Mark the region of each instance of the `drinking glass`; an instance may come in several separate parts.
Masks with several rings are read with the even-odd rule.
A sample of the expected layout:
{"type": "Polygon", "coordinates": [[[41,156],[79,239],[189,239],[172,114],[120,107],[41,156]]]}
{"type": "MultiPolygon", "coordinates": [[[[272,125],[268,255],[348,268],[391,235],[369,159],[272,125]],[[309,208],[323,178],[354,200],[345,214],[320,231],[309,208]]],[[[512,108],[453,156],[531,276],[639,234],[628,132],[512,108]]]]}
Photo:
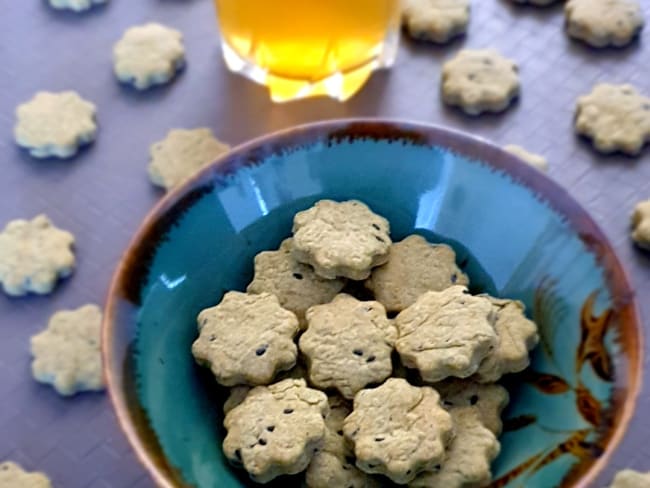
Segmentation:
{"type": "Polygon", "coordinates": [[[375,70],[391,66],[395,60],[399,39],[400,17],[400,0],[215,0],[219,19],[224,57],[228,68],[268,87],[273,100],[280,102],[312,96],[326,95],[342,101],[348,99],[360,89],[375,70]]]}

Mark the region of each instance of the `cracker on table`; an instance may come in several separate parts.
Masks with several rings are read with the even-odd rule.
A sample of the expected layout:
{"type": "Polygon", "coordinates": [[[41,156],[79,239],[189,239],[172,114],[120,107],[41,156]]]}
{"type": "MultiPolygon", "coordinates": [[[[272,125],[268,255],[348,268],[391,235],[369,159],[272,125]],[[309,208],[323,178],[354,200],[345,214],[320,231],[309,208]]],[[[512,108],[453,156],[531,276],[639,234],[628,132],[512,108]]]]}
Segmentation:
{"type": "Polygon", "coordinates": [[[21,296],[31,292],[39,294],[48,294],[53,290],[59,278],[64,278],[72,274],[75,264],[75,257],[73,253],[74,236],[70,233],[54,226],[47,216],[39,215],[31,220],[24,220],[20,219],[9,222],[0,234],[0,282],[6,294],[14,296],[21,296]]]}
{"type": "Polygon", "coordinates": [[[616,151],[620,151],[630,155],[636,155],[640,153],[645,143],[650,141],[650,97],[644,96],[633,86],[628,84],[619,85],[600,83],[593,88],[592,92],[579,98],[577,104],[575,118],[575,126],[577,133],[591,139],[593,144],[598,151],[608,154],[616,151]]]}
{"type": "Polygon", "coordinates": [[[520,86],[518,65],[513,61],[506,58],[493,49],[479,49],[477,50],[462,50],[453,58],[444,63],[442,71],[442,99],[447,104],[460,107],[464,112],[470,115],[478,115],[484,112],[503,112],[519,94],[520,86]]]}
{"type": "Polygon", "coordinates": [[[540,171],[544,172],[548,172],[548,162],[544,156],[534,153],[530,152],[524,148],[518,145],[509,144],[503,147],[504,150],[516,156],[523,161],[533,167],[540,171]]]}
{"type": "Polygon", "coordinates": [[[409,35],[414,38],[439,43],[445,43],[466,32],[470,17],[470,0],[404,0],[402,14],[402,21],[409,35]]]}
{"type": "Polygon", "coordinates": [[[625,469],[618,472],[615,476],[610,488],[650,488],[650,472],[643,473],[629,469],[625,469]]]}
{"type": "Polygon", "coordinates": [[[565,5],[566,28],[569,35],[595,47],[615,46],[619,47],[627,45],[636,37],[643,27],[644,23],[643,12],[639,0],[569,0],[565,5]]]}
{"type": "Polygon", "coordinates": [[[649,200],[641,201],[636,205],[632,215],[631,223],[632,229],[631,236],[634,242],[641,248],[650,250],[650,198],[649,200]]]}
{"type": "Polygon", "coordinates": [[[69,158],[75,155],[81,146],[88,144],[95,140],[97,130],[95,105],[84,99],[74,91],[52,92],[41,91],[35,94],[32,99],[18,106],[16,110],[16,123],[14,129],[14,137],[17,144],[29,150],[30,155],[37,158],[46,158],[50,157],[69,158]]]}
{"type": "Polygon", "coordinates": [[[47,328],[31,338],[32,373],[36,381],[51,384],[59,394],[67,396],[83,391],[102,391],[105,387],[103,376],[100,343],[102,312],[98,305],[88,304],[73,310],[65,310],[57,312],[50,318],[47,328]]]}
{"type": "Polygon", "coordinates": [[[51,488],[52,486],[50,480],[42,472],[25,472],[20,466],[13,462],[9,461],[0,463],[0,487],[5,488],[51,488]]]}
{"type": "Polygon", "coordinates": [[[185,53],[182,32],[157,23],[149,23],[127,29],[114,46],[113,53],[114,73],[121,82],[132,84],[136,89],[143,90],[153,86],[168,83],[185,64],[185,53]]]}
{"type": "Polygon", "coordinates": [[[203,168],[230,150],[230,146],[220,141],[214,137],[211,130],[207,128],[199,128],[195,129],[172,129],[163,140],[155,142],[150,148],[150,161],[148,167],[148,173],[152,183],[168,190],[182,183],[203,168]]]}

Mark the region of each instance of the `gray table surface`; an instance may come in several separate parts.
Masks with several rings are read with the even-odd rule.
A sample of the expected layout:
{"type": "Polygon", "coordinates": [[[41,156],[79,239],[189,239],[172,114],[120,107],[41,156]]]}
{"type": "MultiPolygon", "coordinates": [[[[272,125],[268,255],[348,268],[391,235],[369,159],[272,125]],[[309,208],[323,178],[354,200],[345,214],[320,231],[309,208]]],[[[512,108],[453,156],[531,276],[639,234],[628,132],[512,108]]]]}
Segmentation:
{"type": "MultiPolygon", "coordinates": [[[[572,117],[576,96],[589,91],[597,81],[630,82],[650,93],[650,28],[644,31],[641,40],[624,49],[596,51],[569,40],[563,32],[562,5],[541,10],[514,6],[507,0],[475,0],[469,35],[444,48],[404,41],[395,68],[375,75],[362,92],[344,105],[326,98],[279,105],[270,102],[264,89],[226,71],[221,59],[212,2],[208,0],[115,0],[84,15],[55,12],[40,0],[0,0],[0,225],[13,218],[29,218],[44,211],[59,225],[77,236],[78,270],[50,296],[12,299],[0,294],[0,460],[13,459],[28,468],[47,471],[57,487],[152,487],[118,427],[105,394],[86,394],[65,400],[30,379],[28,337],[44,327],[52,312],[90,302],[103,302],[113,268],[143,216],[161,196],[147,180],[148,146],[176,127],[210,126],[220,138],[233,144],[291,125],[324,119],[355,116],[397,117],[440,124],[464,130],[504,144],[516,142],[549,158],[550,176],[565,186],[605,230],[629,272],[638,295],[646,325],[650,319],[650,258],[634,249],[627,236],[629,213],[637,200],[650,197],[650,149],[637,159],[599,156],[572,132],[572,117]],[[97,104],[100,130],[97,142],[70,161],[34,160],[13,144],[14,106],[41,90],[73,89],[97,104]],[[471,118],[441,105],[438,94],[441,61],[463,47],[496,47],[519,62],[524,90],[519,102],[503,115],[471,118]],[[111,47],[126,27],[152,20],[180,29],[185,35],[188,67],[172,85],[139,94],[116,83],[111,70],[111,47]]],[[[636,415],[624,441],[597,486],[607,485],[614,471],[624,467],[650,470],[650,424],[643,414],[650,410],[650,396],[645,392],[640,399],[636,415]]],[[[650,20],[650,2],[643,0],[646,17],[650,20]]]]}

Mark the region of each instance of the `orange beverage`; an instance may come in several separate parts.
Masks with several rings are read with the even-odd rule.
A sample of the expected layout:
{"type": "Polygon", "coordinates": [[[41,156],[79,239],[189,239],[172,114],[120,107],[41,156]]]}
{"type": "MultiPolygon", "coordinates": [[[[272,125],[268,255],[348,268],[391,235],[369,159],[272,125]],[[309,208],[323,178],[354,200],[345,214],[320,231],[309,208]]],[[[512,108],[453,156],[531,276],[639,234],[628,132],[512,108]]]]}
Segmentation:
{"type": "Polygon", "coordinates": [[[374,70],[392,65],[395,58],[399,36],[400,0],[215,0],[220,22],[224,57],[229,68],[267,86],[274,101],[284,101],[316,95],[327,95],[342,100],[349,98],[361,88],[374,70]]]}

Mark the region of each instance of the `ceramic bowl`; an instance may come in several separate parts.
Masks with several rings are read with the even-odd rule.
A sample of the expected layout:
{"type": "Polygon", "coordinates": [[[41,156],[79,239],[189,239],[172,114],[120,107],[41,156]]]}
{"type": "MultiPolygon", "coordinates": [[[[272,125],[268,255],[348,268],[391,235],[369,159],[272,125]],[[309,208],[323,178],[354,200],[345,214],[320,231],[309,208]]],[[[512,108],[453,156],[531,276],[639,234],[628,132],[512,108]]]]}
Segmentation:
{"type": "Polygon", "coordinates": [[[229,466],[220,449],[223,435],[221,407],[226,393],[193,360],[189,348],[197,335],[196,316],[201,309],[216,304],[227,290],[244,290],[252,275],[254,255],[263,250],[275,249],[291,232],[293,214],[321,199],[360,199],[389,220],[394,241],[416,232],[431,240],[449,243],[456,249],[459,264],[470,276],[474,290],[522,300],[540,328],[541,341],[528,372],[507,381],[512,400],[506,412],[501,454],[493,464],[494,486],[538,488],[586,486],[597,474],[622,438],[634,408],[641,377],[641,331],[633,293],[612,247],[586,212],[561,188],[545,176],[487,142],[441,128],[408,123],[371,120],[343,120],[303,126],[267,136],[238,147],[179,188],[169,193],[145,220],[116,271],[110,291],[103,328],[103,352],[110,395],[121,424],[137,454],[159,486],[236,487],[252,485],[245,474],[229,466]]]}

